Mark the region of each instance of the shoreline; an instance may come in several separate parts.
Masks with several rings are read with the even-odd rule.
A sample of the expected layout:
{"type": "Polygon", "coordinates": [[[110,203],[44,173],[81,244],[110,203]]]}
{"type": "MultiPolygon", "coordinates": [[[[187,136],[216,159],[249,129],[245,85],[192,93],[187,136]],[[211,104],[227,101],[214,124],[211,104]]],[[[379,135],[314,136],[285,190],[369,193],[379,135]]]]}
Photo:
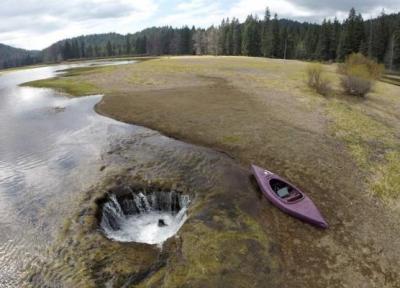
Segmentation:
{"type": "Polygon", "coordinates": [[[87,58],[77,59],[65,60],[60,62],[48,63],[39,63],[30,65],[5,68],[0,69],[0,75],[3,73],[12,72],[20,70],[24,70],[50,66],[65,65],[77,63],[93,62],[106,60],[109,61],[121,61],[134,60],[143,61],[148,60],[155,59],[158,57],[156,56],[119,56],[117,57],[109,57],[87,58]]]}

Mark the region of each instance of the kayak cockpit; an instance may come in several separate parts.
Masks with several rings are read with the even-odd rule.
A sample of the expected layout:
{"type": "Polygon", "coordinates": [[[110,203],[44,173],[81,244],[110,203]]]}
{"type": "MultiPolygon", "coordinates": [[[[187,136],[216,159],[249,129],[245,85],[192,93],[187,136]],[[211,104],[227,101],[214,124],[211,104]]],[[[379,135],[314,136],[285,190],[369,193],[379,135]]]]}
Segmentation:
{"type": "Polygon", "coordinates": [[[298,201],[304,198],[303,193],[302,193],[287,183],[278,179],[273,178],[269,180],[269,184],[274,193],[281,199],[279,200],[289,203],[293,203],[298,201]]]}

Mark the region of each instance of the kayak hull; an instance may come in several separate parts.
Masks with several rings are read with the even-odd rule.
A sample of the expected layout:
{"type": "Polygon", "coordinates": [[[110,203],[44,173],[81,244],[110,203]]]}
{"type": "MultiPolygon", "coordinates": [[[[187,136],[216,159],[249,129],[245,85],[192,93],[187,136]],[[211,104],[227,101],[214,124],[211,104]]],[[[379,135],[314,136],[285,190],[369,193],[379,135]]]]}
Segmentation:
{"type": "Polygon", "coordinates": [[[252,171],[262,192],[266,198],[282,211],[294,217],[320,228],[328,228],[328,224],[323,217],[311,199],[303,192],[288,181],[269,171],[255,165],[252,165],[252,171]],[[286,201],[277,195],[277,194],[272,188],[270,182],[275,179],[285,183],[293,188],[301,194],[301,198],[295,201],[291,202],[286,201]]]}

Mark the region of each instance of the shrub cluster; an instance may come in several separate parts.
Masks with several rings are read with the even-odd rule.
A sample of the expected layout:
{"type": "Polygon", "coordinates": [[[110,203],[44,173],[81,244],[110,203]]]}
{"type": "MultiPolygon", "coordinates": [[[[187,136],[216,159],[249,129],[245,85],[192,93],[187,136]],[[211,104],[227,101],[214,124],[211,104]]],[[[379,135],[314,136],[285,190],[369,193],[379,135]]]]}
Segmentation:
{"type": "Polygon", "coordinates": [[[331,92],[331,88],[330,83],[326,77],[324,76],[324,72],[323,68],[321,64],[311,64],[307,69],[307,83],[309,87],[313,89],[318,93],[324,96],[328,95],[331,92]]]}
{"type": "Polygon", "coordinates": [[[384,67],[373,60],[369,59],[360,53],[352,54],[346,59],[345,63],[339,65],[338,71],[342,76],[341,80],[341,84],[343,88],[346,93],[351,95],[363,97],[371,91],[374,83],[377,80],[381,77],[384,67]]]}
{"type": "Polygon", "coordinates": [[[372,90],[372,84],[373,84],[371,80],[362,78],[357,76],[350,75],[346,75],[341,78],[341,84],[345,92],[350,95],[363,97],[367,94],[372,90]]]}

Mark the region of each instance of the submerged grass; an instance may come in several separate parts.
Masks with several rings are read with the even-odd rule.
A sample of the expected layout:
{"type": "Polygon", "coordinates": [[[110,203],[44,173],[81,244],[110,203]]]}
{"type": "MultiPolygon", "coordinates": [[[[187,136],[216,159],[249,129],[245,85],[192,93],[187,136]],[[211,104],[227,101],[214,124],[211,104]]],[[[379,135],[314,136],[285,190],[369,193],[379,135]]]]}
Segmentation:
{"type": "Polygon", "coordinates": [[[59,91],[64,92],[73,96],[80,96],[97,94],[100,91],[97,87],[90,83],[79,81],[81,80],[56,77],[57,78],[52,78],[48,79],[40,80],[24,83],[23,86],[27,86],[41,88],[52,88],[59,91]]]}
{"type": "MultiPolygon", "coordinates": [[[[199,287],[205,286],[220,287],[224,286],[233,287],[248,287],[249,283],[256,287],[263,286],[266,282],[271,285],[279,280],[270,276],[271,272],[279,268],[276,264],[276,255],[270,252],[271,248],[270,240],[261,228],[258,222],[238,210],[232,209],[229,213],[235,213],[241,216],[236,219],[232,219],[221,211],[213,217],[212,221],[216,227],[212,227],[205,225],[203,221],[194,221],[186,230],[186,235],[185,240],[182,244],[182,252],[186,262],[177,261],[176,265],[165,272],[163,283],[166,287],[180,287],[188,283],[203,283],[199,287]],[[263,263],[269,265],[257,268],[257,276],[254,275],[257,263],[263,263]],[[207,235],[207,237],[199,237],[199,235],[207,235]],[[221,277],[221,275],[229,275],[229,277],[221,277]],[[217,227],[225,227],[221,230],[217,227]],[[196,243],[195,247],[192,243],[196,243]]],[[[152,278],[148,281],[152,282],[152,278]]]]}
{"type": "Polygon", "coordinates": [[[59,71],[65,73],[60,76],[51,78],[23,83],[22,86],[26,86],[40,88],[51,88],[59,91],[64,92],[73,96],[83,96],[96,94],[101,93],[100,89],[95,85],[76,76],[85,76],[89,75],[93,73],[104,73],[112,71],[113,67],[109,66],[110,67],[82,67],[64,70],[59,71]]]}

